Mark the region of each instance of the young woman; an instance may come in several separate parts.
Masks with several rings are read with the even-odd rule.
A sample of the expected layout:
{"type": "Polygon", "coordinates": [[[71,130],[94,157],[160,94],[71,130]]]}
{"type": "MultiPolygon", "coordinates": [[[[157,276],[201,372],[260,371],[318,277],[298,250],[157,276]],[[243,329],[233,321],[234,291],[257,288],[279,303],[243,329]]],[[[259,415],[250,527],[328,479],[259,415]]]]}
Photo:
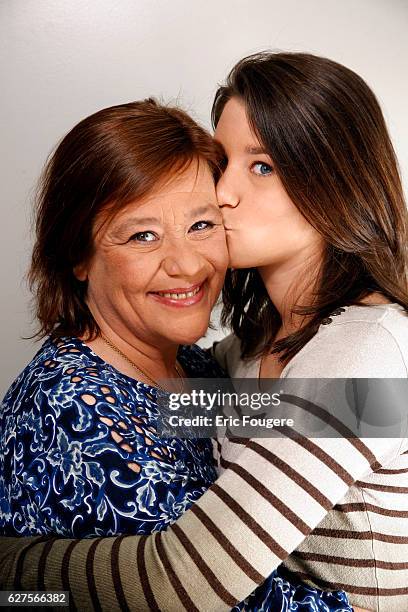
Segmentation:
{"type": "MultiPolygon", "coordinates": [[[[216,346],[216,356],[232,377],[329,378],[407,378],[408,364],[407,214],[394,153],[380,108],[372,92],[358,75],[332,61],[306,54],[261,54],[245,58],[234,67],[225,85],[218,90],[212,111],[216,138],[225,150],[224,171],[217,185],[217,197],[223,213],[232,270],[228,271],[224,291],[224,323],[230,323],[234,333],[216,346]]],[[[283,564],[292,572],[319,585],[342,585],[353,600],[374,609],[403,609],[407,608],[407,508],[403,494],[408,492],[408,441],[398,440],[399,447],[384,469],[378,464],[349,488],[345,496],[283,564]]],[[[279,468],[295,483],[306,477],[308,494],[319,503],[331,484],[326,472],[349,482],[348,460],[334,462],[306,439],[298,442],[297,460],[279,468]]],[[[222,446],[221,463],[235,462],[243,448],[227,438],[222,446]]],[[[298,520],[305,517],[304,506],[306,499],[299,495],[290,505],[298,520]]],[[[274,493],[282,501],[289,498],[283,487],[276,485],[274,493]]],[[[381,408],[385,413],[391,409],[392,397],[381,408]]]]}
{"type": "MultiPolygon", "coordinates": [[[[305,54],[262,54],[245,59],[233,69],[226,86],[218,92],[214,109],[216,136],[226,151],[224,175],[217,185],[233,267],[225,288],[225,317],[230,317],[235,334],[215,347],[220,360],[234,376],[342,378],[406,377],[408,351],[406,238],[407,218],[396,163],[379,107],[371,91],[357,75],[333,62],[305,54]]],[[[4,541],[4,554],[13,554],[18,568],[47,566],[47,589],[70,585],[69,574],[88,569],[88,577],[74,587],[77,602],[94,605],[98,598],[116,597],[137,608],[227,610],[230,596],[242,599],[283,561],[279,576],[289,576],[295,589],[300,578],[324,588],[345,588],[352,602],[374,610],[407,609],[406,530],[407,452],[406,421],[401,426],[401,438],[350,439],[341,420],[324,410],[308,414],[312,423],[325,423],[336,434],[325,438],[288,437],[246,440],[241,444],[224,441],[220,459],[226,470],[206,494],[166,531],[138,541],[134,538],[97,542],[24,542],[4,541]],[[90,568],[112,567],[112,576],[102,585],[90,568]]],[[[23,582],[29,589],[38,573],[23,582]]],[[[269,605],[266,592],[264,609],[275,609],[269,605]]],[[[292,605],[290,591],[284,605],[292,605]]],[[[11,573],[5,585],[13,584],[11,573]]]]}

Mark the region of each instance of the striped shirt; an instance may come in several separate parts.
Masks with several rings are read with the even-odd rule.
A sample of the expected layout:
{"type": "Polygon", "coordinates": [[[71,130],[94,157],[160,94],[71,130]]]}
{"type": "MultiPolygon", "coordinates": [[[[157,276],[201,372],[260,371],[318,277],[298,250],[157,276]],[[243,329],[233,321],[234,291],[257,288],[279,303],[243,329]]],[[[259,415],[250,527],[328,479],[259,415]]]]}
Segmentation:
{"type": "MultiPolygon", "coordinates": [[[[149,610],[222,612],[243,599],[282,562],[306,580],[329,588],[341,588],[347,591],[353,604],[382,612],[408,609],[408,495],[408,448],[406,426],[400,438],[348,438],[342,422],[323,410],[306,408],[309,421],[318,428],[322,421],[337,433],[336,437],[310,439],[283,435],[279,438],[225,441],[219,444],[219,463],[224,471],[213,486],[167,531],[145,536],[122,536],[89,540],[62,540],[58,538],[2,538],[0,552],[1,588],[70,590],[72,594],[71,610],[149,610]]],[[[293,358],[282,374],[292,378],[321,377],[407,377],[408,347],[408,319],[398,306],[350,307],[330,325],[321,326],[314,338],[293,358]]],[[[230,336],[217,346],[216,352],[232,376],[251,375],[260,367],[258,363],[243,364],[239,357],[239,342],[230,336]]]]}

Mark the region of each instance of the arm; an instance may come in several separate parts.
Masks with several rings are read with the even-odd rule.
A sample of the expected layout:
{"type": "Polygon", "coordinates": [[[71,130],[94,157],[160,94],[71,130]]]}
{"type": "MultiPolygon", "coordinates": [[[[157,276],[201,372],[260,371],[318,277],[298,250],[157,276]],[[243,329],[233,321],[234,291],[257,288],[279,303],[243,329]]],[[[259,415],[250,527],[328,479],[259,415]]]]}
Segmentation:
{"type": "Polygon", "coordinates": [[[251,440],[236,463],[229,467],[210,490],[167,531],[146,536],[130,536],[89,540],[71,540],[51,539],[43,542],[38,538],[2,539],[0,563],[3,589],[19,588],[28,589],[40,588],[70,590],[78,609],[98,609],[97,600],[103,608],[119,609],[117,601],[126,601],[130,610],[227,610],[251,592],[318,524],[333,505],[343,497],[351,482],[367,473],[370,462],[376,463],[377,459],[368,446],[360,442],[355,445],[343,440],[314,440],[315,448],[332,456],[331,467],[327,467],[317,457],[304,469],[306,450],[296,459],[295,441],[287,440],[251,440]],[[296,503],[288,504],[288,491],[297,493],[296,503]],[[337,465],[347,466],[345,473],[337,474],[337,465]],[[306,479],[301,488],[294,481],[300,477],[306,479]]]}
{"type": "MultiPolygon", "coordinates": [[[[165,532],[155,533],[150,536],[130,536],[77,541],[61,540],[42,542],[37,539],[3,539],[0,555],[2,588],[38,588],[70,590],[79,609],[98,609],[98,600],[103,609],[119,610],[119,602],[127,602],[128,609],[177,611],[182,610],[228,611],[235,603],[243,599],[259,584],[308,536],[335,504],[341,500],[352,484],[397,454],[401,440],[358,440],[338,437],[299,441],[288,438],[249,440],[238,458],[199,501],[165,532]]],[[[336,356],[341,377],[358,376],[358,371],[350,371],[348,358],[345,354],[341,360],[336,356]]],[[[370,359],[371,348],[369,344],[360,348],[360,358],[370,359]]],[[[388,359],[383,350],[382,359],[388,359]]]]}

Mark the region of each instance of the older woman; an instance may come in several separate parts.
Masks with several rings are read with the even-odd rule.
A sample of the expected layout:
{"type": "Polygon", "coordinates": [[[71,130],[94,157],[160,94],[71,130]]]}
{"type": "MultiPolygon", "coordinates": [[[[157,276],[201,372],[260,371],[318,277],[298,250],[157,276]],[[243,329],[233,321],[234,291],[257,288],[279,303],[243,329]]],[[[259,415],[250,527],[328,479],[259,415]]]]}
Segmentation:
{"type": "Polygon", "coordinates": [[[53,533],[73,537],[127,533],[147,533],[158,530],[177,517],[203,493],[215,479],[210,440],[159,439],[155,426],[158,414],[157,394],[161,379],[174,379],[173,391],[183,386],[184,377],[218,375],[220,369],[197,347],[188,346],[206,333],[212,308],[219,295],[227,265],[225,236],[215,193],[214,178],[217,173],[218,149],[209,135],[180,110],[157,105],[152,99],[105,109],[83,120],[62,140],[46,167],[38,199],[37,236],[29,278],[35,290],[40,335],[49,337],[6,394],[1,414],[0,469],[1,534],[29,535],[53,533]]]}

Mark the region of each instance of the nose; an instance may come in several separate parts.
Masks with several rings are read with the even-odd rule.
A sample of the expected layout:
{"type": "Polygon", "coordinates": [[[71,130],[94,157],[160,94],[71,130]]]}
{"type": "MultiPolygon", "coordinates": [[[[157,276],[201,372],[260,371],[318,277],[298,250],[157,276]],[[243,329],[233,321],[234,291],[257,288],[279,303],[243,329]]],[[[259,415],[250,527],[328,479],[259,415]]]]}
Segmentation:
{"type": "Polygon", "coordinates": [[[233,175],[232,170],[226,169],[219,180],[216,186],[216,191],[219,207],[222,208],[226,206],[233,208],[237,207],[240,201],[236,186],[240,183],[233,180],[233,175]]]}
{"type": "Polygon", "coordinates": [[[162,266],[167,275],[173,277],[179,277],[188,282],[194,283],[201,280],[206,273],[207,261],[203,255],[195,249],[193,245],[186,240],[181,245],[181,241],[177,241],[177,244],[169,245],[168,251],[163,259],[162,266]]]}

